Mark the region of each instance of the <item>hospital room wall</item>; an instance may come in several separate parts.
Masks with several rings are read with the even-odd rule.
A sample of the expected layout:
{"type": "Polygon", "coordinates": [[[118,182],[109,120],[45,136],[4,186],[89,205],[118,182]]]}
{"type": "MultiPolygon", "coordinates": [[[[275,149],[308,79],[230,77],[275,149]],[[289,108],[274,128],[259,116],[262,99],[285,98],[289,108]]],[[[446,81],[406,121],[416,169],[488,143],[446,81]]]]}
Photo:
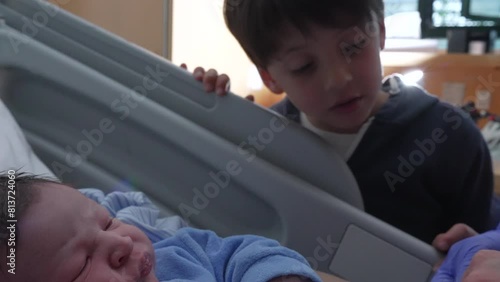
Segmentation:
{"type": "MultiPolygon", "coordinates": [[[[196,66],[202,66],[208,68],[215,68],[221,72],[229,74],[231,78],[231,89],[234,93],[245,95],[256,89],[261,89],[262,85],[255,68],[237,42],[226,28],[222,14],[222,0],[173,0],[172,35],[172,62],[177,65],[185,63],[192,69],[196,66]]],[[[164,27],[163,0],[56,0],[48,0],[64,9],[112,32],[159,55],[163,55],[164,39],[166,35],[164,27]]]]}
{"type": "Polygon", "coordinates": [[[114,33],[159,55],[162,55],[163,49],[164,34],[163,23],[163,1],[159,0],[145,0],[141,1],[133,0],[49,0],[49,1],[66,10],[114,33]]]}
{"type": "Polygon", "coordinates": [[[196,66],[202,66],[208,68],[213,68],[222,73],[230,74],[231,80],[231,90],[235,93],[241,95],[249,94],[252,90],[252,86],[256,89],[260,89],[262,85],[255,68],[246,55],[243,50],[226,27],[223,16],[222,7],[223,0],[175,0],[173,7],[173,43],[172,60],[174,64],[186,63],[191,70],[196,66]]]}

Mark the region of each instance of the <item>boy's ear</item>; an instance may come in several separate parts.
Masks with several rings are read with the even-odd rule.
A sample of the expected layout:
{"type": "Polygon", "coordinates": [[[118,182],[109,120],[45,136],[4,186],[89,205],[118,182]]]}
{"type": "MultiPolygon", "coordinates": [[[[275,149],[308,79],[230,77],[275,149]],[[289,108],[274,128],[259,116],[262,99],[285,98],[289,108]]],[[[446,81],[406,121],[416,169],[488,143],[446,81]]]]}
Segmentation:
{"type": "Polygon", "coordinates": [[[384,50],[385,47],[386,35],[385,21],[386,20],[383,19],[379,20],[379,34],[380,46],[380,50],[384,50]]]}
{"type": "Polygon", "coordinates": [[[285,91],[279,85],[272,77],[269,72],[264,69],[259,67],[258,70],[259,73],[262,80],[266,87],[274,93],[277,94],[281,94],[285,91]]]}

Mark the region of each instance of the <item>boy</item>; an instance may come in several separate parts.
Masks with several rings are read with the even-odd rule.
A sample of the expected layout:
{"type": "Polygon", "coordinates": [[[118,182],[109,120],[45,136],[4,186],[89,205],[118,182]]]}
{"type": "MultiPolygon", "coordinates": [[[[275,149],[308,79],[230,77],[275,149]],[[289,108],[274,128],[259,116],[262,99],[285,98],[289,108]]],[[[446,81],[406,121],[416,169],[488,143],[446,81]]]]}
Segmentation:
{"type": "MultiPolygon", "coordinates": [[[[157,241],[153,244],[146,234],[137,228],[112,217],[106,208],[87,198],[83,194],[72,188],[52,181],[33,177],[11,174],[0,176],[0,253],[7,254],[0,257],[0,281],[19,282],[33,281],[72,282],[118,282],[197,281],[289,281],[321,281],[307,263],[305,259],[295,252],[281,246],[275,241],[255,236],[237,236],[220,239],[213,232],[184,228],[169,238],[157,241]],[[11,214],[15,214],[16,223],[7,222],[11,214]],[[15,205],[7,201],[13,198],[17,201],[15,205]],[[9,228],[14,224],[17,229],[9,228]]],[[[114,200],[116,205],[122,204],[127,198],[115,198],[108,202],[108,207],[114,200]]],[[[143,216],[135,206],[130,212],[143,216]]]]}
{"type": "MultiPolygon", "coordinates": [[[[367,212],[430,244],[437,235],[449,229],[453,224],[462,222],[481,232],[488,230],[493,187],[493,178],[490,154],[480,132],[473,122],[457,109],[440,101],[417,87],[404,85],[397,76],[387,79],[382,87],[382,71],[379,53],[385,43],[384,9],[383,0],[353,0],[349,1],[311,0],[226,0],[224,12],[227,26],[256,66],[265,85],[274,93],[286,92],[287,98],[271,108],[303,125],[329,142],[346,161],[357,180],[367,212]]],[[[194,77],[203,82],[208,92],[214,91],[223,95],[229,82],[227,75],[218,75],[214,69],[205,72],[201,67],[194,70],[194,77]]]]}

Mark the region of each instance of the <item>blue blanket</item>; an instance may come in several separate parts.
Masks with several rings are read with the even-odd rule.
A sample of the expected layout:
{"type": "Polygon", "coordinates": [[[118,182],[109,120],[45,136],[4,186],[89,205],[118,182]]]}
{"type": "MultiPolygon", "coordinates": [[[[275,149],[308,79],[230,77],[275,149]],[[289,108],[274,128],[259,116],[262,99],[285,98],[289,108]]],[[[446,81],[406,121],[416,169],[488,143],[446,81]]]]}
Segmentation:
{"type": "Polygon", "coordinates": [[[156,275],[160,281],[193,281],[214,282],[218,281],[233,282],[265,282],[277,277],[289,275],[296,275],[308,278],[312,281],[317,282],[321,281],[303,257],[294,251],[280,246],[278,242],[260,237],[247,235],[243,236],[235,236],[222,239],[213,232],[188,228],[183,228],[175,236],[155,244],[157,263],[156,275]]]}

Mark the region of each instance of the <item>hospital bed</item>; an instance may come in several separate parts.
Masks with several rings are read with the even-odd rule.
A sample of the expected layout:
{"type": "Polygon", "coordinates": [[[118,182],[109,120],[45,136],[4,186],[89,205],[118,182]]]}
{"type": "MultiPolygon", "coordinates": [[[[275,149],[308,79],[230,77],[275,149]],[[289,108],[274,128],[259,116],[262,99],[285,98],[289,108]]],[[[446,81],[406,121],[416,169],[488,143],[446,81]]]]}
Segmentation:
{"type": "Polygon", "coordinates": [[[201,86],[190,74],[167,61],[43,1],[27,0],[0,0],[0,59],[2,99],[14,115],[37,154],[61,180],[82,187],[97,187],[107,191],[137,189],[149,195],[166,214],[179,214],[196,227],[210,229],[222,236],[237,234],[255,234],[273,238],[304,255],[315,269],[334,274],[352,281],[428,281],[432,274],[432,267],[441,257],[431,246],[363,212],[362,199],[355,180],[347,166],[323,140],[272,112],[231,94],[224,98],[206,94],[201,86]]]}

